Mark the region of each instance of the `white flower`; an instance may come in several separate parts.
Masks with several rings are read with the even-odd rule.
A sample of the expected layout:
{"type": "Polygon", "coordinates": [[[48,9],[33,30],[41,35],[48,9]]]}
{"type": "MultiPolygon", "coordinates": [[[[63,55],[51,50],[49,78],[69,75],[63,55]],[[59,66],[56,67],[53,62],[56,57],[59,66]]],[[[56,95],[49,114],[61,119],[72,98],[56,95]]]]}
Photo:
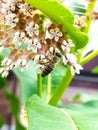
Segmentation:
{"type": "Polygon", "coordinates": [[[63,35],[59,28],[53,28],[55,29],[50,29],[49,34],[50,32],[50,38],[53,39],[53,37],[56,42],[60,39],[59,38],[63,36],[63,35]]]}
{"type": "Polygon", "coordinates": [[[40,55],[38,53],[36,56],[35,54],[34,61],[35,63],[39,63],[39,59],[40,55]]]}
{"type": "Polygon", "coordinates": [[[22,4],[19,6],[21,11],[26,15],[30,15],[33,14],[33,7],[26,3],[25,3],[23,4],[22,4]]]}
{"type": "Polygon", "coordinates": [[[9,73],[9,68],[7,67],[2,67],[1,69],[0,67],[0,72],[2,75],[2,77],[7,77],[9,73]]]}
{"type": "Polygon", "coordinates": [[[10,14],[9,14],[5,16],[6,20],[5,19],[5,24],[8,25],[13,28],[16,26],[19,21],[19,19],[16,14],[12,13],[10,14]]]}
{"type": "Polygon", "coordinates": [[[40,54],[42,55],[35,55],[34,60],[34,61],[36,64],[45,65],[48,61],[45,56],[46,55],[40,54]]]}
{"type": "Polygon", "coordinates": [[[11,3],[15,4],[23,0],[10,0],[11,3]]]}
{"type": "Polygon", "coordinates": [[[44,70],[45,66],[40,64],[37,64],[37,72],[40,73],[44,70]]]}
{"type": "Polygon", "coordinates": [[[66,40],[68,41],[64,40],[63,41],[61,45],[62,50],[66,53],[69,53],[70,51],[70,47],[74,47],[74,45],[70,39],[66,40]]]}
{"type": "Polygon", "coordinates": [[[36,53],[37,53],[37,50],[41,48],[41,43],[37,40],[39,39],[33,39],[33,41],[31,40],[28,41],[28,45],[27,50],[31,50],[36,53]]]}
{"type": "Polygon", "coordinates": [[[16,65],[16,66],[21,68],[21,71],[23,71],[27,69],[28,69],[27,63],[28,63],[26,59],[22,58],[21,58],[17,60],[16,65]]]}
{"type": "Polygon", "coordinates": [[[25,33],[23,32],[16,32],[13,40],[14,42],[18,42],[18,45],[21,46],[26,40],[25,33]]]}
{"type": "Polygon", "coordinates": [[[83,70],[83,67],[79,64],[75,63],[77,64],[71,65],[71,72],[73,76],[75,73],[80,74],[80,70],[83,70]]]}
{"type": "Polygon", "coordinates": [[[52,48],[51,46],[49,49],[49,52],[53,54],[54,50],[53,46],[52,48]]]}
{"type": "Polygon", "coordinates": [[[76,74],[75,73],[79,74],[81,69],[82,71],[83,69],[83,67],[79,64],[77,64],[77,60],[75,55],[71,53],[67,53],[66,56],[63,56],[63,62],[66,66],[68,64],[70,66],[72,75],[76,74]]]}
{"type": "Polygon", "coordinates": [[[74,24],[76,27],[80,29],[86,27],[87,26],[86,21],[86,16],[83,16],[75,15],[74,24]]]}
{"type": "Polygon", "coordinates": [[[2,62],[1,65],[6,67],[10,70],[12,70],[15,66],[12,60],[12,59],[5,57],[2,62]]]}
{"type": "Polygon", "coordinates": [[[26,28],[27,29],[25,29],[27,33],[29,36],[29,37],[33,37],[34,35],[37,36],[39,35],[39,25],[32,22],[30,23],[29,24],[26,28]]]}
{"type": "Polygon", "coordinates": [[[3,59],[3,60],[1,65],[4,66],[9,66],[12,62],[12,60],[6,57],[3,59]]]}
{"type": "Polygon", "coordinates": [[[1,9],[0,11],[4,14],[7,14],[9,11],[9,6],[6,4],[2,3],[1,6],[2,4],[1,9]]]}
{"type": "Polygon", "coordinates": [[[23,58],[19,59],[18,60],[16,64],[22,67],[26,66],[27,64],[27,60],[25,59],[21,59],[23,58]]]}

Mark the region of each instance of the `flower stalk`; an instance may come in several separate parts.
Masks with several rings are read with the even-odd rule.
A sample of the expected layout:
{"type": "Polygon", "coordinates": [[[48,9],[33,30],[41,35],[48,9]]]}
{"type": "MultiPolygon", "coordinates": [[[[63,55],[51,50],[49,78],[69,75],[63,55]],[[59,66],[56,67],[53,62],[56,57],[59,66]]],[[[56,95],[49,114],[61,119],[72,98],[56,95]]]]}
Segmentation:
{"type": "Polygon", "coordinates": [[[82,60],[81,60],[80,64],[83,65],[85,65],[86,64],[98,55],[98,50],[96,50],[87,56],[82,60]]]}
{"type": "Polygon", "coordinates": [[[86,11],[85,16],[87,16],[86,21],[87,27],[81,30],[84,31],[82,32],[88,33],[90,28],[90,26],[92,22],[92,20],[91,15],[93,10],[96,3],[96,0],[92,0],[94,1],[89,2],[88,7],[86,11]]]}
{"type": "Polygon", "coordinates": [[[47,93],[46,97],[47,95],[46,100],[47,104],[48,103],[50,99],[51,95],[51,74],[49,74],[48,77],[47,86],[47,90],[46,95],[47,93]]]}
{"type": "Polygon", "coordinates": [[[38,73],[37,76],[37,93],[41,98],[42,96],[42,77],[40,73],[38,73]]]}
{"type": "Polygon", "coordinates": [[[61,98],[63,94],[69,85],[73,77],[71,73],[69,66],[66,70],[64,75],[62,79],[56,88],[56,91],[55,89],[54,93],[51,98],[49,102],[50,105],[55,106],[56,106],[58,102],[61,98]]]}

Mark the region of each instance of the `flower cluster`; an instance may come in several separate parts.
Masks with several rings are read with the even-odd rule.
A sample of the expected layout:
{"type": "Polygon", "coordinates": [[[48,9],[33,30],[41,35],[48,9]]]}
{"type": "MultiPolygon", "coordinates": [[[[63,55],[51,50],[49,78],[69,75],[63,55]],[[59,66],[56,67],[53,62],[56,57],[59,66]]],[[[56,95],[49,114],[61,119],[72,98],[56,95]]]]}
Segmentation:
{"type": "Polygon", "coordinates": [[[26,3],[24,0],[14,0],[6,1],[2,0],[0,4],[0,50],[1,52],[4,48],[8,48],[10,49],[10,53],[8,57],[4,58],[2,62],[2,66],[0,69],[0,73],[1,73],[3,77],[5,77],[9,74],[9,70],[11,70],[14,68],[19,67],[23,70],[26,68],[29,61],[32,60],[37,64],[38,72],[41,72],[43,77],[44,75],[49,73],[45,72],[45,69],[49,71],[54,67],[56,63],[58,63],[60,58],[61,58],[64,64],[70,66],[72,71],[72,75],[74,73],[79,73],[79,70],[83,69],[82,68],[78,63],[77,65],[77,59],[75,55],[71,53],[71,47],[75,47],[71,40],[67,38],[66,33],[62,31],[62,25],[58,25],[54,23],[44,16],[40,11],[26,3]],[[48,69],[45,68],[48,66],[48,69]]]}

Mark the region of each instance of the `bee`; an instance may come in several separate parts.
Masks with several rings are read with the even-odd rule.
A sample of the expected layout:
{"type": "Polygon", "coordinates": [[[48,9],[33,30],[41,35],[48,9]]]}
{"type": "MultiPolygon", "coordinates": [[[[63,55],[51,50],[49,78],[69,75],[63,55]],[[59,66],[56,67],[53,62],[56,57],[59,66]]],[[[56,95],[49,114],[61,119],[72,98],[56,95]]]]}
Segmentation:
{"type": "Polygon", "coordinates": [[[61,54],[57,52],[56,52],[54,56],[53,55],[53,59],[52,57],[50,61],[49,59],[49,63],[45,65],[45,66],[42,72],[42,77],[44,77],[51,73],[54,68],[56,63],[58,63],[59,59],[61,58],[61,54]]]}

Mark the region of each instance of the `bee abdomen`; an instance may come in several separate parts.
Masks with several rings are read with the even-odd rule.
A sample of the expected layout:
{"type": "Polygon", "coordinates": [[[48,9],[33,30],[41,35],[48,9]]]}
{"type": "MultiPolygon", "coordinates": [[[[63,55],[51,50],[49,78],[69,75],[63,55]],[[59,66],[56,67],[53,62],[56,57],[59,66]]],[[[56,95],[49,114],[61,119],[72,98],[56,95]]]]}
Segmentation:
{"type": "Polygon", "coordinates": [[[42,72],[42,77],[45,77],[46,76],[53,70],[54,66],[53,64],[51,65],[47,65],[42,72]]]}

